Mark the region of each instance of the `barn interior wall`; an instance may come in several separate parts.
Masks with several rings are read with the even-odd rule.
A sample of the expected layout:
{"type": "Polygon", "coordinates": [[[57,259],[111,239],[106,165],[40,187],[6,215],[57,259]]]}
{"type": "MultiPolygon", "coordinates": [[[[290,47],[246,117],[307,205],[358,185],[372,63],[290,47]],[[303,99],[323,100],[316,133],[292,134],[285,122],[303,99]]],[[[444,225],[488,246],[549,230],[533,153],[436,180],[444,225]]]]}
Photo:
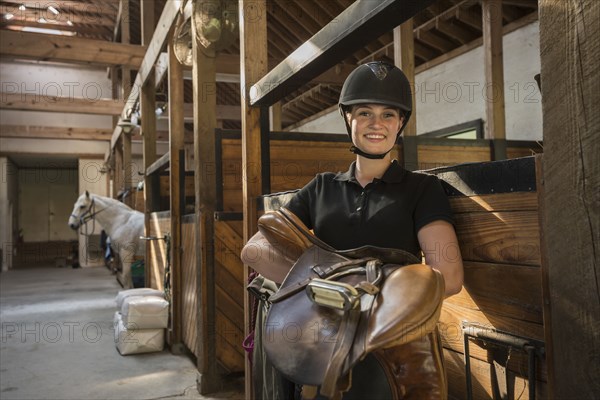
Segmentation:
{"type": "Polygon", "coordinates": [[[18,196],[19,230],[25,243],[36,242],[67,241],[76,239],[76,234],[68,227],[67,222],[77,195],[78,182],[77,169],[31,168],[21,168],[18,172],[18,196]]]}
{"type": "Polygon", "coordinates": [[[16,165],[6,157],[0,157],[0,250],[2,255],[0,259],[0,266],[2,271],[7,271],[12,265],[14,246],[17,240],[18,230],[17,206],[18,200],[18,178],[16,165]]]}
{"type": "MultiPolygon", "coordinates": [[[[483,47],[480,46],[462,55],[417,74],[415,87],[417,115],[417,133],[421,134],[479,119],[486,120],[485,102],[486,102],[483,47]]],[[[542,113],[540,92],[533,77],[540,72],[539,25],[537,21],[503,36],[504,58],[505,95],[506,117],[506,138],[510,140],[542,140],[542,113]]],[[[345,126],[336,109],[330,113],[294,129],[294,131],[308,132],[345,133],[345,126]]]]}
{"type": "MultiPolygon", "coordinates": [[[[30,96],[35,95],[38,101],[51,103],[55,97],[78,99],[86,99],[92,102],[96,100],[112,98],[112,84],[105,68],[38,62],[11,62],[5,61],[0,63],[0,81],[2,85],[2,93],[11,94],[22,93],[30,96]]],[[[112,117],[107,115],[89,115],[69,113],[55,113],[34,111],[2,110],[0,114],[3,124],[16,125],[38,125],[45,126],[94,128],[112,128],[112,117]]]]}

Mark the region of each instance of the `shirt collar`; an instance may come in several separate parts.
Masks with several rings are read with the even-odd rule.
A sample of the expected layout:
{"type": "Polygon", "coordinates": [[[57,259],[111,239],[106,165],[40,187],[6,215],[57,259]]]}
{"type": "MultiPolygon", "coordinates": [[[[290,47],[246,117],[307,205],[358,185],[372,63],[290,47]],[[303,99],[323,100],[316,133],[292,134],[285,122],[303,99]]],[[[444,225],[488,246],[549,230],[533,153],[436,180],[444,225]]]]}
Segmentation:
{"type": "MultiPolygon", "coordinates": [[[[406,172],[406,170],[399,164],[397,160],[393,160],[388,168],[380,180],[387,183],[399,183],[403,178],[406,172]]],[[[350,166],[348,171],[337,173],[333,180],[342,181],[353,182],[357,182],[355,176],[356,161],[353,161],[350,166]]]]}

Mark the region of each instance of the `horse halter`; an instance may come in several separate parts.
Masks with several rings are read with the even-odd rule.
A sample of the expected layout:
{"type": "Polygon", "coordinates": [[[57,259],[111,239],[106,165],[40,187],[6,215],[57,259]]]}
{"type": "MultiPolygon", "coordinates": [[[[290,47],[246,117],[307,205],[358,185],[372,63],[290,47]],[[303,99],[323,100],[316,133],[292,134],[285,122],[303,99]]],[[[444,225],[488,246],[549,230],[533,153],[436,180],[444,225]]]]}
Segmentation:
{"type": "Polygon", "coordinates": [[[80,215],[79,216],[75,214],[71,214],[71,217],[73,217],[79,220],[79,226],[83,225],[84,224],[88,221],[93,218],[95,214],[92,214],[92,211],[95,205],[95,203],[93,199],[92,200],[87,210],[80,215]],[[90,214],[89,216],[86,214],[90,214]]]}
{"type": "Polygon", "coordinates": [[[90,205],[87,210],[80,215],[71,214],[71,216],[79,220],[79,226],[80,230],[88,221],[93,220],[94,224],[92,228],[92,233],[87,234],[87,226],[86,228],[86,232],[81,232],[81,234],[87,236],[92,234],[95,230],[95,215],[104,210],[95,211],[95,201],[96,200],[92,199],[90,205]]]}

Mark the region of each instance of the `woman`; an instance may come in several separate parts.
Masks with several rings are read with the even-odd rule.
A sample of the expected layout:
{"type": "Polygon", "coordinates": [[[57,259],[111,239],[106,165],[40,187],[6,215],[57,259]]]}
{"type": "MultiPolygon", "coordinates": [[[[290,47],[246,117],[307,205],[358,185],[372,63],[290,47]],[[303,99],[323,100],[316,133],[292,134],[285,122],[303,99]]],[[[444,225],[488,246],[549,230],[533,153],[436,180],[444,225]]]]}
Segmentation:
{"type": "MultiPolygon", "coordinates": [[[[317,237],[338,250],[355,248],[366,245],[406,250],[420,257],[423,251],[426,264],[440,272],[444,277],[446,297],[458,293],[463,284],[463,267],[448,200],[437,177],[405,170],[389,155],[412,113],[412,100],[409,82],[400,69],[384,62],[370,62],[355,69],[347,78],[340,94],[339,107],[352,143],[351,151],[356,154],[356,159],[345,173],[324,173],[318,175],[295,195],[286,207],[300,218],[307,227],[313,230],[317,237]]],[[[285,255],[269,251],[269,244],[259,232],[242,251],[243,261],[268,278],[280,283],[287,273],[290,264],[285,255]]],[[[438,387],[429,392],[423,391],[424,383],[418,382],[419,390],[403,384],[406,398],[436,398],[445,397],[438,387]]],[[[430,373],[439,375],[444,373],[439,369],[430,373]]],[[[353,382],[357,375],[358,364],[353,373],[353,382]]]]}

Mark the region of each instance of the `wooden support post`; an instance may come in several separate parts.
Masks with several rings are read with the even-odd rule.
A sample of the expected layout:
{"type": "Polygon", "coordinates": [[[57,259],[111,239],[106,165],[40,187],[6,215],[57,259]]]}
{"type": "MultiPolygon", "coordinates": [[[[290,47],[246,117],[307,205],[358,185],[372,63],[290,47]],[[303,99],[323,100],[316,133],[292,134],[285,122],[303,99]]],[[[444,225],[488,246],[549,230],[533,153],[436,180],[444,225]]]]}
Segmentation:
{"type": "Polygon", "coordinates": [[[182,190],[185,177],[181,167],[184,160],[182,155],[184,143],[184,114],[183,110],[184,92],[182,67],[174,53],[173,41],[170,39],[168,48],[169,60],[168,68],[169,112],[169,138],[170,170],[169,177],[171,225],[171,278],[172,284],[171,288],[172,294],[171,305],[172,319],[170,337],[171,350],[175,353],[183,353],[182,336],[182,275],[181,220],[183,208],[182,204],[185,194],[182,190]]]}
{"type": "MultiPolygon", "coordinates": [[[[154,112],[156,105],[154,93],[154,74],[149,74],[147,80],[142,86],[142,94],[140,98],[140,108],[142,115],[142,137],[143,145],[142,154],[144,166],[144,202],[145,216],[144,221],[146,229],[146,236],[150,231],[150,213],[156,210],[157,206],[154,193],[158,190],[158,176],[148,176],[146,173],[148,169],[156,160],[156,118],[154,112]]],[[[150,241],[146,241],[146,287],[150,287],[150,276],[148,259],[150,260],[151,245],[150,241]]]]}
{"type": "Polygon", "coordinates": [[[597,109],[600,102],[600,2],[593,0],[566,2],[559,0],[539,0],[539,15],[544,147],[543,161],[544,203],[541,212],[542,242],[545,248],[542,260],[545,338],[546,342],[549,392],[546,397],[553,399],[596,399],[600,398],[600,297],[600,208],[598,204],[598,189],[600,185],[599,141],[600,115],[597,109]]]}
{"type": "Polygon", "coordinates": [[[406,75],[411,85],[413,109],[411,117],[403,132],[403,159],[404,167],[408,170],[414,170],[418,169],[418,150],[416,134],[416,113],[415,90],[415,73],[414,50],[413,19],[411,18],[394,29],[394,57],[395,63],[406,75]]]}
{"type": "Polygon", "coordinates": [[[155,26],[155,17],[154,6],[155,0],[140,0],[141,16],[141,41],[143,46],[148,46],[150,43],[154,32],[155,26]]]}
{"type": "Polygon", "coordinates": [[[504,88],[503,59],[503,38],[502,15],[502,0],[482,0],[483,34],[483,40],[485,71],[486,87],[485,93],[487,129],[484,138],[491,139],[493,148],[492,153],[493,160],[499,160],[506,159],[505,107],[504,88]]]}
{"type": "MultiPolygon", "coordinates": [[[[214,264],[214,213],[216,209],[215,141],[216,115],[216,74],[215,57],[207,55],[201,43],[196,39],[192,39],[193,63],[194,135],[195,187],[197,227],[197,260],[198,272],[197,276],[198,298],[198,335],[199,347],[197,388],[202,395],[220,389],[221,377],[217,371],[216,346],[215,287],[214,264]]],[[[192,22],[192,38],[197,38],[196,25],[192,22]]]]}
{"type": "MultiPolygon", "coordinates": [[[[132,175],[133,171],[132,164],[132,137],[131,133],[125,133],[122,135],[123,149],[123,189],[124,193],[131,190],[132,186],[132,175]]],[[[131,205],[132,196],[130,192],[124,199],[123,197],[123,202],[129,206],[131,205]]]]}
{"type": "MultiPolygon", "coordinates": [[[[266,10],[266,0],[240,0],[239,4],[240,38],[240,86],[242,113],[242,128],[243,224],[243,237],[245,243],[257,232],[257,197],[262,194],[261,169],[261,110],[257,107],[250,107],[250,90],[253,85],[268,72],[267,43],[267,18],[251,18],[254,11],[266,10]]],[[[245,372],[245,391],[247,400],[253,398],[252,379],[249,359],[247,358],[245,372]]],[[[248,293],[244,297],[244,326],[245,336],[249,333],[250,311],[248,293]]],[[[244,265],[244,278],[249,275],[249,267],[244,265]]]]}
{"type": "Polygon", "coordinates": [[[116,198],[118,193],[122,190],[123,186],[123,137],[126,135],[121,135],[114,149],[114,154],[115,160],[114,164],[113,187],[113,197],[116,198]]]}
{"type": "MultiPolygon", "coordinates": [[[[131,17],[130,13],[131,11],[130,4],[130,0],[120,0],[122,9],[120,22],[121,26],[121,43],[126,44],[130,44],[130,23],[131,17]]],[[[131,90],[131,69],[127,66],[123,66],[121,70],[121,81],[122,99],[127,99],[131,90]]]]}
{"type": "Polygon", "coordinates": [[[270,110],[271,118],[271,130],[274,131],[278,132],[282,131],[282,105],[281,101],[277,102],[271,106],[270,110]]]}

